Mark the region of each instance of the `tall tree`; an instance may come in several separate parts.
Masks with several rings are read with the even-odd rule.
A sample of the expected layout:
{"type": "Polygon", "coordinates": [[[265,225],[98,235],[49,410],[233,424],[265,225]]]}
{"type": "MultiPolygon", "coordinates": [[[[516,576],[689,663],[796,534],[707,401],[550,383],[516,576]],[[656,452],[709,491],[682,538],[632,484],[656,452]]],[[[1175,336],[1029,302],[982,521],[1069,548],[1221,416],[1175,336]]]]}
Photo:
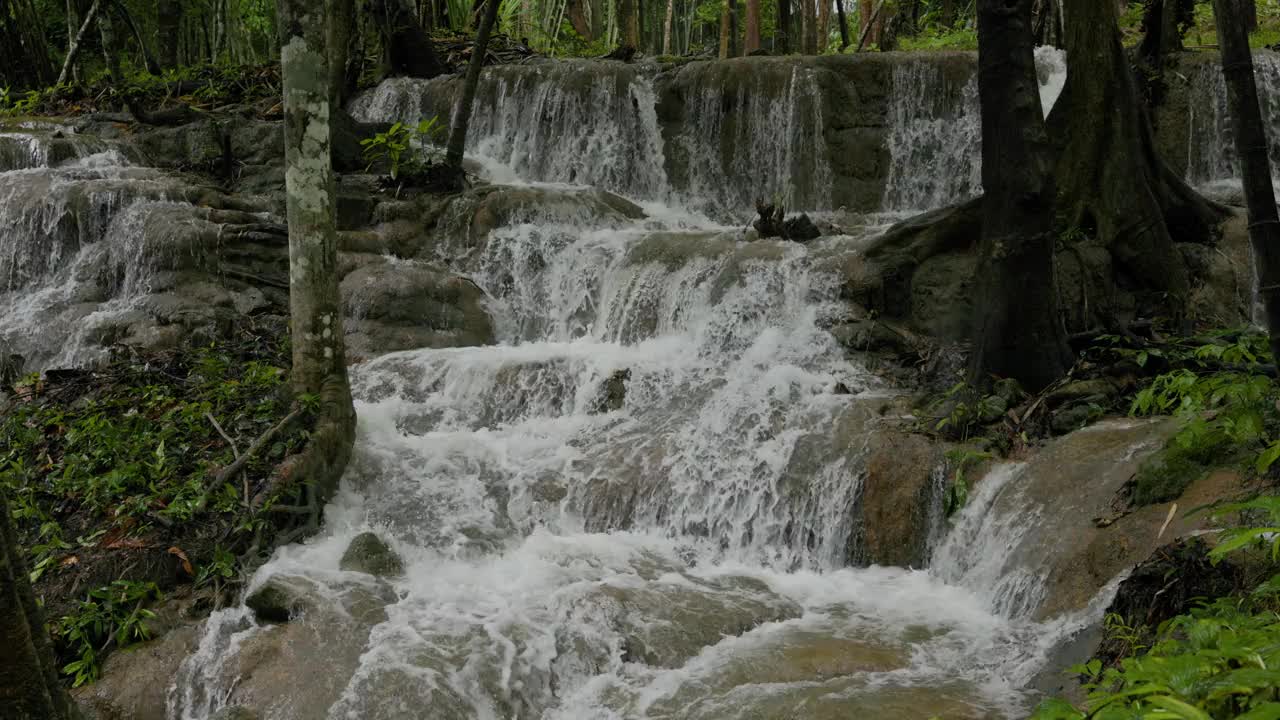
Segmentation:
{"type": "Polygon", "coordinates": [[[744,54],[749,55],[761,48],[760,36],[760,0],[746,0],[744,54]]]}
{"type": "Polygon", "coordinates": [[[1057,303],[1053,267],[1054,238],[1052,209],[1055,196],[1052,151],[1043,117],[1036,76],[1031,28],[1033,0],[978,0],[979,65],[979,98],[981,103],[983,207],[978,279],[978,300],[969,378],[974,385],[985,385],[990,374],[1014,378],[1036,391],[1066,374],[1072,358],[1057,303]]]}
{"type": "Polygon", "coordinates": [[[850,45],[850,37],[848,24],[844,4],[844,0],[836,0],[836,7],[837,11],[839,28],[841,37],[841,53],[850,45]]]}
{"type": "Polygon", "coordinates": [[[460,186],[463,175],[462,165],[469,123],[492,29],[498,13],[499,0],[485,0],[484,14],[481,19],[460,100],[453,113],[453,121],[448,142],[445,163],[456,186],[460,186]]]}
{"type": "Polygon", "coordinates": [[[1273,356],[1280,360],[1280,217],[1277,212],[1266,133],[1260,110],[1252,57],[1248,42],[1248,17],[1244,0],[1213,0],[1223,69],[1248,215],[1248,225],[1260,291],[1267,312],[1267,324],[1273,356]]]}
{"type": "Polygon", "coordinates": [[[70,38],[62,69],[58,77],[57,84],[61,85],[67,81],[71,68],[75,66],[76,57],[82,45],[85,36],[89,29],[94,23],[101,4],[101,0],[94,0],[85,16],[81,25],[74,37],[70,38]]]}
{"type": "Polygon", "coordinates": [[[0,653],[0,716],[9,720],[71,720],[80,716],[59,680],[54,655],[41,610],[32,591],[4,491],[0,491],[0,636],[4,643],[4,651],[0,653]]]}
{"type": "Polygon", "coordinates": [[[328,16],[332,3],[312,0],[277,0],[285,122],[286,198],[289,231],[290,301],[292,360],[291,382],[296,393],[318,398],[320,410],[301,466],[293,475],[307,480],[311,500],[322,503],[335,487],[350,456],[355,430],[355,415],[346,367],[342,309],[338,287],[335,182],[331,158],[332,112],[328,16]]]}
{"type": "Polygon", "coordinates": [[[730,11],[730,0],[723,0],[720,18],[720,28],[718,50],[718,57],[722,59],[730,58],[732,34],[732,27],[730,11]]]}
{"type": "Polygon", "coordinates": [[[384,61],[390,74],[420,78],[431,78],[445,73],[447,68],[437,55],[429,37],[422,28],[412,10],[405,5],[403,0],[370,0],[369,7],[375,17],[384,52],[384,61]]]}
{"type": "Polygon", "coordinates": [[[1109,250],[1117,270],[1151,293],[1175,319],[1182,317],[1189,289],[1189,277],[1173,244],[1178,241],[1201,242],[1214,234],[1220,213],[1170,170],[1156,152],[1150,121],[1121,41],[1115,0],[1080,0],[1065,13],[1068,77],[1050,118],[1051,137],[1062,140],[1056,171],[1059,200],[1055,211],[1069,229],[1079,230],[1109,250]]]}
{"type": "Polygon", "coordinates": [[[172,69],[177,67],[179,63],[179,43],[183,12],[183,5],[182,0],[157,0],[156,13],[159,44],[159,60],[164,68],[172,69]]]}
{"type": "Polygon", "coordinates": [[[619,21],[621,29],[621,45],[639,50],[641,47],[638,0],[617,0],[619,21]]]}
{"type": "Polygon", "coordinates": [[[788,54],[791,50],[791,0],[777,0],[777,6],[778,12],[775,33],[775,52],[779,54],[788,54]]]}
{"type": "Polygon", "coordinates": [[[666,55],[671,55],[672,33],[672,29],[675,7],[675,0],[667,0],[665,17],[663,29],[662,53],[666,55]]]}

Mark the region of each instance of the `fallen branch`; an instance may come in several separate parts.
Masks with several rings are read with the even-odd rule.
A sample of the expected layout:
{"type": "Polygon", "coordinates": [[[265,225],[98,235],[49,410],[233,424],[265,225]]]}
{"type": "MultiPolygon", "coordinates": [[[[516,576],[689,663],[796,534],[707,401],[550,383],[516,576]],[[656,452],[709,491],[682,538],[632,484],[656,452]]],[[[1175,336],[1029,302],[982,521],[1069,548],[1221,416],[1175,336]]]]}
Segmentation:
{"type": "Polygon", "coordinates": [[[302,407],[296,407],[278,423],[267,430],[252,443],[246,451],[225,468],[217,473],[194,508],[196,512],[202,511],[207,502],[210,492],[214,489],[220,487],[241,470],[271,442],[275,436],[299,417],[302,413],[302,407]]]}

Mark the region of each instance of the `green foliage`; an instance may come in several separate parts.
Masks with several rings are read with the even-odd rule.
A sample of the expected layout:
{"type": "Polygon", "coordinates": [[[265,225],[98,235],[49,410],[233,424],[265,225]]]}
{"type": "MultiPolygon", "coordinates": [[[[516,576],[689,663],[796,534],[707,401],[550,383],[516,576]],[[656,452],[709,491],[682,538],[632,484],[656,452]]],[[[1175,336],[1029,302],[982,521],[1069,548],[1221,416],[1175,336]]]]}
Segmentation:
{"type": "Polygon", "coordinates": [[[1264,335],[1246,334],[1233,341],[1212,342],[1188,348],[1177,345],[1131,352],[1133,360],[1142,367],[1156,359],[1177,367],[1156,377],[1136,394],[1129,409],[1134,416],[1169,414],[1182,418],[1183,425],[1164,451],[1146,463],[1135,478],[1132,500],[1139,505],[1172,500],[1207,468],[1241,452],[1251,457],[1253,469],[1264,475],[1280,455],[1280,410],[1275,403],[1280,390],[1275,380],[1262,372],[1259,366],[1271,360],[1264,335]]]}
{"type": "Polygon", "coordinates": [[[961,439],[967,439],[978,425],[991,422],[1004,414],[1006,408],[1003,399],[995,395],[982,396],[971,386],[964,382],[955,385],[947,391],[936,405],[942,408],[943,414],[935,423],[933,429],[961,439]]]}
{"type": "Polygon", "coordinates": [[[397,122],[387,131],[361,141],[364,157],[369,167],[382,163],[389,166],[391,178],[397,179],[403,174],[413,174],[422,170],[425,164],[419,151],[421,145],[436,141],[443,135],[444,129],[438,121],[438,115],[431,118],[423,120],[416,125],[407,125],[397,122]]]}
{"type": "MultiPolygon", "coordinates": [[[[1234,552],[1251,547],[1258,546],[1269,547],[1269,555],[1272,562],[1280,562],[1280,496],[1258,496],[1248,501],[1217,506],[1212,509],[1211,517],[1221,521],[1229,515],[1240,513],[1252,522],[1260,521],[1267,524],[1260,527],[1231,527],[1221,531],[1218,544],[1212,549],[1208,556],[1216,562],[1234,552]]],[[[1280,575],[1272,580],[1280,580],[1280,575]]]]}
{"type": "MultiPolygon", "coordinates": [[[[924,28],[921,32],[913,36],[906,36],[899,38],[899,49],[909,51],[977,50],[977,34],[976,29],[968,28],[948,28],[938,25],[924,28]]],[[[855,40],[852,47],[856,47],[855,40]]]]}
{"type": "Polygon", "coordinates": [[[150,637],[145,621],[154,617],[154,613],[146,609],[146,605],[161,598],[160,592],[156,584],[117,580],[109,585],[90,591],[86,600],[81,601],[76,612],[63,617],[51,628],[55,641],[65,645],[76,659],[63,666],[63,673],[72,677],[74,688],[95,681],[100,673],[100,657],[111,644],[121,648],[150,637]]]}
{"type": "Polygon", "coordinates": [[[945,514],[948,518],[963,508],[968,499],[968,486],[965,476],[966,471],[976,465],[993,457],[991,453],[967,448],[956,448],[948,451],[945,456],[949,463],[955,467],[954,475],[944,494],[944,508],[945,514]]]}

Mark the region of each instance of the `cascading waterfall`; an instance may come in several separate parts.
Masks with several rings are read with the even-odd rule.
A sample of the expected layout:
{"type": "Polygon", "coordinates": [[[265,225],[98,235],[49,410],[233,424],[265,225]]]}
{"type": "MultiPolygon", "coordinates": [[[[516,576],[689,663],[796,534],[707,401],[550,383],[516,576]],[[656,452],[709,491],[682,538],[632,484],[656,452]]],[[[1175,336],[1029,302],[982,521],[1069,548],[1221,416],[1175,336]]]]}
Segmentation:
{"type": "MultiPolygon", "coordinates": [[[[896,64],[893,70],[888,145],[891,159],[883,204],[886,211],[905,212],[932,209],[963,201],[981,194],[981,122],[976,74],[959,77],[936,64],[916,62],[896,64]]],[[[1066,76],[1065,53],[1057,48],[1039,46],[1035,53],[1043,112],[1047,116],[1061,92],[1066,76]]]]}
{"type": "Polygon", "coordinates": [[[110,320],[122,316],[144,291],[163,256],[143,241],[145,221],[155,209],[176,206],[165,199],[177,193],[175,182],[155,170],[132,166],[118,151],[105,149],[87,154],[75,152],[75,148],[96,148],[101,145],[91,140],[50,139],[46,134],[8,133],[14,142],[31,149],[29,166],[0,173],[0,282],[0,346],[8,353],[22,356],[30,368],[83,365],[101,356],[103,348],[94,341],[110,320]],[[48,152],[52,142],[72,149],[48,152]]]}
{"type": "Polygon", "coordinates": [[[685,178],[683,190],[709,204],[705,209],[721,217],[733,218],[753,211],[756,198],[779,201],[787,208],[821,210],[832,209],[832,172],[825,136],[822,100],[815,69],[788,63],[764,63],[751,66],[749,73],[739,64],[699,64],[680,69],[679,74],[691,76],[683,130],[674,142],[679,145],[685,178]]]}
{"type": "MultiPolygon", "coordinates": [[[[1239,171],[1233,130],[1227,102],[1226,86],[1220,65],[1216,63],[1201,63],[1190,78],[1191,90],[1188,100],[1189,117],[1187,169],[1187,181],[1198,186],[1226,183],[1238,185],[1239,171]]],[[[1259,101],[1265,128],[1280,128],[1280,54],[1268,51],[1255,51],[1253,57],[1259,101]]],[[[1280,186],[1280,134],[1269,132],[1269,140],[1272,162],[1273,182],[1280,186]]]]}
{"type": "MultiPolygon", "coordinates": [[[[482,239],[451,223],[438,258],[467,273],[491,295],[504,343],[490,347],[400,352],[352,368],[360,424],[357,453],[319,539],[281,549],[252,583],[285,582],[317,597],[308,615],[282,627],[258,626],[243,607],[215,612],[198,652],[187,660],[170,696],[172,719],[201,719],[239,696],[256,698],[266,718],[418,718],[427,707],[436,718],[699,718],[780,717],[796,708],[869,717],[1011,717],[1026,708],[1022,688],[1055,643],[1097,616],[1098,608],[1044,622],[1005,609],[987,588],[922,570],[846,567],[858,550],[857,512],[870,433],[886,393],[820,329],[839,309],[838,287],[822,270],[825,260],[858,246],[853,238],[832,238],[807,245],[741,241],[742,232],[651,204],[646,219],[594,218],[564,209],[591,200],[585,191],[535,187],[515,192],[566,193],[576,201],[533,203],[482,239]],[[388,583],[337,566],[352,537],[370,528],[382,533],[409,563],[405,575],[388,583]],[[255,678],[253,660],[288,633],[296,678],[255,678]],[[831,652],[843,669],[825,674],[804,669],[831,652]]],[[[978,529],[976,541],[1007,559],[1010,551],[978,529]]],[[[1030,527],[1035,518],[1001,510],[1004,519],[1030,527]]]]}

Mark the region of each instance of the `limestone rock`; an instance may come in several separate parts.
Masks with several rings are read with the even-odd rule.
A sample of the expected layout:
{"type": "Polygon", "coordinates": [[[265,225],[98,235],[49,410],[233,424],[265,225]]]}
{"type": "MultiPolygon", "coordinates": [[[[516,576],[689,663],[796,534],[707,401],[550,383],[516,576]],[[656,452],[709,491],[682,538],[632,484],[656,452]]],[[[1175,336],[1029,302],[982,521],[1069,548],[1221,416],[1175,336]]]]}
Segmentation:
{"type": "Polygon", "coordinates": [[[95,683],[75,689],[71,694],[88,717],[100,720],[167,720],[167,693],[170,680],[177,672],[184,659],[198,647],[203,624],[187,624],[171,631],[154,640],[111,653],[104,662],[100,679],[95,683]]]}
{"type": "Polygon", "coordinates": [[[391,577],[403,574],[403,561],[382,539],[372,532],[366,532],[354,537],[341,559],[340,566],[342,570],[362,572],[379,577],[391,577]]]}

